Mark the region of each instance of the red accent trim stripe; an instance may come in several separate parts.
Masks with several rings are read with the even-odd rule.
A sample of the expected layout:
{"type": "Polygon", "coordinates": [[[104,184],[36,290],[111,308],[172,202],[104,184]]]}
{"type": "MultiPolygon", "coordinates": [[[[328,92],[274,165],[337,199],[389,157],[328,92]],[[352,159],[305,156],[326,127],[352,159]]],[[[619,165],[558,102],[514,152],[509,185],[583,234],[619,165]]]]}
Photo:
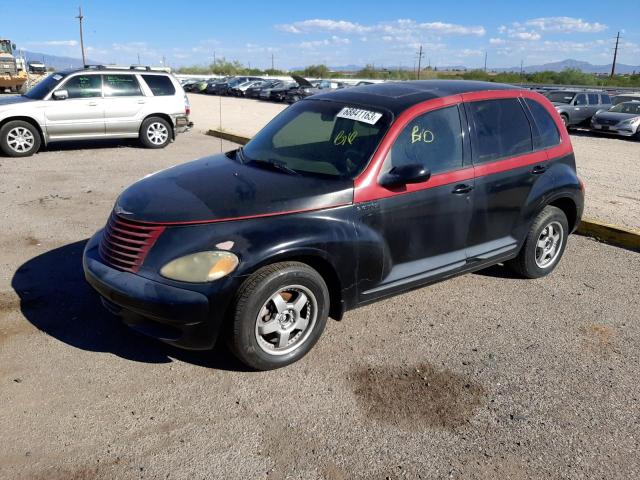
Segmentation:
{"type": "Polygon", "coordinates": [[[573,152],[568,133],[554,107],[543,95],[527,90],[515,89],[511,90],[495,90],[465,93],[429,100],[418,104],[401,113],[385,135],[368,166],[354,182],[354,202],[359,203],[413,192],[471,179],[475,177],[489,175],[527,166],[563,156],[573,152]],[[552,116],[560,133],[561,140],[558,146],[511,158],[464,168],[450,172],[434,175],[426,182],[408,185],[400,188],[389,188],[379,185],[377,181],[384,161],[393,144],[405,126],[417,116],[436,109],[465,102],[505,98],[520,98],[531,98],[543,105],[552,116]]]}
{"type": "Polygon", "coordinates": [[[165,226],[175,226],[186,225],[207,224],[252,219],[301,213],[305,213],[319,211],[351,205],[353,202],[346,202],[315,208],[293,210],[250,215],[234,217],[226,217],[217,219],[184,221],[164,222],[152,222],[139,220],[135,220],[135,222],[146,225],[165,226]]]}

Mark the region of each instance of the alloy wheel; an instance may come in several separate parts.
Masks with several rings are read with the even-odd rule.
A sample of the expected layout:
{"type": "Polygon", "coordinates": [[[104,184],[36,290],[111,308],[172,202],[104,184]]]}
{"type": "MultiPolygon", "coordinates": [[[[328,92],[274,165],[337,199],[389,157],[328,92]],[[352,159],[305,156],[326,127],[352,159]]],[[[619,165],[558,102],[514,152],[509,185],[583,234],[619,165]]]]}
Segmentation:
{"type": "Polygon", "coordinates": [[[167,127],[163,124],[159,122],[151,123],[147,129],[147,137],[152,144],[156,145],[162,145],[167,141],[169,134],[167,127]]]}
{"type": "Polygon", "coordinates": [[[32,132],[28,129],[24,127],[16,127],[7,132],[7,144],[12,150],[18,153],[25,153],[31,150],[34,146],[35,142],[35,138],[32,132]]]}
{"type": "Polygon", "coordinates": [[[536,265],[540,268],[545,269],[551,267],[557,260],[561,251],[564,234],[562,225],[558,221],[553,221],[543,228],[536,244],[535,259],[536,265]]]}

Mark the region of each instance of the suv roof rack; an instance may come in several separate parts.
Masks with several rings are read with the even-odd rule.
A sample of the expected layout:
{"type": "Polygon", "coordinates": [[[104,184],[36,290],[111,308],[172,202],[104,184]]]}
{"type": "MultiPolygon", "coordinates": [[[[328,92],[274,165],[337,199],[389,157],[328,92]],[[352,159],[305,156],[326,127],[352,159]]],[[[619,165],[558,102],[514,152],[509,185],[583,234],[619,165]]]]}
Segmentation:
{"type": "Polygon", "coordinates": [[[85,64],[84,67],[85,69],[104,70],[108,70],[112,69],[115,70],[134,70],[155,71],[159,71],[166,72],[168,67],[154,67],[146,65],[133,65],[127,66],[115,65],[85,64]]]}

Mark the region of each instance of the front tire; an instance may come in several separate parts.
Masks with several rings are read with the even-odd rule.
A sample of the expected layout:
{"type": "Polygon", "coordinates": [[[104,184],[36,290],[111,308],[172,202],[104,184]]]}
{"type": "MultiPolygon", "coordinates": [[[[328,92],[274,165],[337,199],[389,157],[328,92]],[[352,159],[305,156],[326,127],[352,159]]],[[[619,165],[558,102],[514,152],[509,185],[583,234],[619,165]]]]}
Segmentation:
{"type": "Polygon", "coordinates": [[[147,148],[155,149],[164,148],[170,143],[172,134],[172,127],[166,120],[160,117],[148,117],[142,124],[139,135],[142,145],[147,148]]]}
{"type": "Polygon", "coordinates": [[[568,115],[564,114],[560,114],[560,116],[565,127],[568,131],[570,128],[568,115]]]}
{"type": "Polygon", "coordinates": [[[41,143],[41,138],[38,129],[31,124],[27,122],[19,120],[15,120],[6,123],[0,130],[0,150],[6,155],[12,157],[24,157],[31,156],[39,150],[41,143]]]}
{"type": "Polygon", "coordinates": [[[569,229],[567,218],[563,211],[553,206],[547,206],[535,219],[530,228],[524,243],[517,257],[507,263],[512,269],[524,277],[532,279],[544,277],[552,272],[559,262],[565,250],[569,229]]]}
{"type": "Polygon", "coordinates": [[[263,267],[248,278],[238,291],[234,315],[229,333],[229,343],[233,352],[243,363],[257,370],[268,370],[282,367],[291,364],[307,354],[319,339],[325,327],[329,310],[329,293],[325,282],[318,272],[305,264],[297,262],[284,262],[263,267]]]}

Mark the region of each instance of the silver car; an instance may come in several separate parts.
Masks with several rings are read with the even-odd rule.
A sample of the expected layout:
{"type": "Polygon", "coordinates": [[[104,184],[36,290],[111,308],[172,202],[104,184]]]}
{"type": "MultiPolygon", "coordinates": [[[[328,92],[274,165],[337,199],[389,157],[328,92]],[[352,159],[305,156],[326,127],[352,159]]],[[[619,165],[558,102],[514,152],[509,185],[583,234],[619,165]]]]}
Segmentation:
{"type": "Polygon", "coordinates": [[[119,138],[138,138],[146,148],[163,148],[175,139],[176,134],[188,130],[193,125],[189,122],[190,104],[180,84],[174,76],[165,72],[149,69],[115,69],[102,67],[53,73],[22,96],[0,98],[0,152],[13,157],[23,157],[32,155],[49,142],[88,139],[119,138]]]}
{"type": "Polygon", "coordinates": [[[607,132],[629,137],[633,136],[640,141],[640,101],[630,101],[617,104],[609,109],[599,111],[592,117],[591,124],[592,129],[600,131],[607,132]]]}

